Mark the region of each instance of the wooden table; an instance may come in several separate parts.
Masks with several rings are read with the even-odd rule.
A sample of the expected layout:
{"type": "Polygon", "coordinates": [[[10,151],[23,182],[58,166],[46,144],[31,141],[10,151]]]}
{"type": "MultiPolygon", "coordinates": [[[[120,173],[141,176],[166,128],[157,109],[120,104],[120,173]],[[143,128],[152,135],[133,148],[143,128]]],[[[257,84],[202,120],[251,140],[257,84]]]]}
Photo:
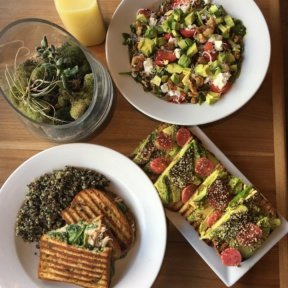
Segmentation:
{"type": "MultiPolygon", "coordinates": [[[[282,63],[282,52],[279,17],[280,5],[279,0],[256,0],[268,23],[272,39],[272,61],[266,78],[259,90],[250,102],[237,112],[222,120],[201,127],[211,139],[232,161],[277,207],[280,212],[287,218],[287,174],[285,158],[284,105],[282,63]]],[[[168,243],[163,266],[153,287],[157,288],[182,287],[201,287],[210,288],[225,287],[224,285],[172,225],[168,223],[168,243]]],[[[106,146],[128,155],[141,139],[145,137],[159,123],[142,114],[132,107],[117,90],[116,90],[114,107],[111,117],[102,129],[86,142],[98,144],[106,146]]],[[[21,163],[38,152],[57,144],[37,139],[29,134],[4,100],[0,97],[0,186],[4,182],[11,172],[21,163]]],[[[288,288],[288,240],[286,236],[283,240],[258,262],[234,287],[288,288]]],[[[20,18],[29,17],[43,18],[62,25],[51,0],[34,1],[30,0],[0,0],[0,29],[12,21],[20,18]]],[[[101,0],[100,3],[107,26],[120,0],[101,0]]],[[[96,47],[90,48],[91,52],[106,66],[104,44],[96,47]]]]}

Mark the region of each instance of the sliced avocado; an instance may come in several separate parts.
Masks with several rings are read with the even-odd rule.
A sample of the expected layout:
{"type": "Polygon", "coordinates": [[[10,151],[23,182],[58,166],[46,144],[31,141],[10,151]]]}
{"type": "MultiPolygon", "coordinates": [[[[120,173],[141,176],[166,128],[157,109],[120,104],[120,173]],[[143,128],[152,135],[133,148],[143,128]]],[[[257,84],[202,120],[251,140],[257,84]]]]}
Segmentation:
{"type": "Polygon", "coordinates": [[[171,63],[167,65],[166,68],[167,72],[171,73],[169,74],[177,73],[179,74],[183,72],[183,67],[182,67],[179,65],[175,63],[171,63]]]}
{"type": "MultiPolygon", "coordinates": [[[[192,224],[196,224],[196,223],[201,226],[202,224],[202,231],[204,231],[203,221],[205,220],[207,216],[211,214],[214,210],[212,207],[207,205],[207,206],[199,208],[197,208],[191,212],[192,213],[188,215],[186,219],[190,222],[195,222],[192,224]]],[[[199,232],[201,231],[199,228],[199,232]]],[[[207,230],[207,229],[208,228],[204,229],[207,230]]]]}
{"type": "Polygon", "coordinates": [[[209,71],[209,67],[208,63],[207,65],[201,64],[197,64],[199,65],[196,65],[194,69],[195,73],[195,74],[199,75],[203,77],[208,77],[209,71]]]}
{"type": "Polygon", "coordinates": [[[231,175],[229,180],[228,185],[234,193],[235,194],[237,194],[245,189],[247,186],[241,179],[235,176],[231,175]]]}
{"type": "Polygon", "coordinates": [[[194,11],[191,12],[185,17],[184,21],[187,27],[188,26],[189,26],[193,24],[196,18],[196,15],[194,11]]]}
{"type": "Polygon", "coordinates": [[[208,189],[211,185],[217,178],[221,178],[227,175],[227,171],[223,169],[223,167],[222,166],[218,166],[204,181],[196,191],[189,201],[192,202],[198,202],[202,200],[207,194],[208,189]]]}
{"type": "Polygon", "coordinates": [[[142,38],[139,42],[137,46],[138,50],[142,52],[147,57],[151,55],[154,50],[156,45],[155,46],[155,41],[151,39],[147,38],[142,38]]]}
{"type": "Polygon", "coordinates": [[[191,59],[186,55],[185,54],[181,55],[181,56],[178,61],[178,64],[181,65],[181,66],[186,68],[187,66],[188,68],[191,63],[191,59]]]}
{"type": "Polygon", "coordinates": [[[143,140],[132,154],[132,159],[136,164],[141,165],[145,164],[148,160],[149,161],[151,154],[153,151],[153,135],[151,134],[143,140]]]}
{"type": "Polygon", "coordinates": [[[244,190],[243,190],[236,195],[230,202],[228,206],[233,208],[234,207],[240,204],[242,204],[243,200],[247,197],[252,189],[252,187],[250,186],[246,187],[245,186],[244,190]]]}
{"type": "Polygon", "coordinates": [[[247,213],[248,209],[247,207],[243,205],[240,205],[234,209],[228,210],[226,210],[225,214],[211,227],[205,232],[206,233],[201,234],[201,239],[209,239],[211,240],[215,231],[222,226],[222,225],[230,220],[232,215],[239,214],[243,214],[247,213]]]}
{"type": "Polygon", "coordinates": [[[166,205],[170,203],[171,201],[171,191],[170,189],[168,177],[164,171],[162,174],[155,183],[154,185],[161,199],[162,203],[166,205]]]}
{"type": "Polygon", "coordinates": [[[221,97],[221,93],[217,93],[212,91],[209,91],[206,95],[206,102],[210,105],[215,104],[221,97]]]}
{"type": "Polygon", "coordinates": [[[189,87],[189,83],[191,83],[190,79],[191,73],[190,71],[189,73],[183,74],[185,75],[182,80],[183,85],[187,87],[189,87]]]}
{"type": "Polygon", "coordinates": [[[244,259],[247,259],[251,257],[254,253],[257,248],[256,248],[252,246],[237,246],[237,248],[241,254],[244,259]]]}
{"type": "Polygon", "coordinates": [[[155,85],[158,86],[162,85],[161,84],[161,80],[162,81],[161,77],[160,77],[157,75],[154,76],[154,77],[150,82],[155,85]]]}
{"type": "Polygon", "coordinates": [[[198,51],[197,44],[195,42],[192,44],[193,45],[189,47],[186,54],[188,55],[186,56],[193,57],[198,51]]]}
{"type": "Polygon", "coordinates": [[[224,20],[227,25],[227,26],[231,28],[235,26],[235,24],[232,17],[230,15],[226,15],[224,18],[224,20]]]}

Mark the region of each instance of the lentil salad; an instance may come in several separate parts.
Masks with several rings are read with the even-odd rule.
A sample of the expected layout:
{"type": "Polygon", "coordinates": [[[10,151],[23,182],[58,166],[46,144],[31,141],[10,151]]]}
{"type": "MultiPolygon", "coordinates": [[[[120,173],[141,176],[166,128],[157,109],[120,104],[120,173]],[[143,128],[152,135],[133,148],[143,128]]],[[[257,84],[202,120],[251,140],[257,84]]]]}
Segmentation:
{"type": "Polygon", "coordinates": [[[242,22],[228,14],[222,6],[210,3],[210,1],[194,0],[163,0],[157,12],[149,9],[139,9],[136,14],[136,20],[130,25],[131,33],[123,33],[124,43],[128,47],[131,66],[131,70],[128,74],[132,76],[134,80],[141,83],[146,91],[150,91],[160,98],[173,103],[203,103],[214,104],[227,92],[240,73],[244,49],[244,43],[243,39],[246,33],[246,29],[242,22]]]}

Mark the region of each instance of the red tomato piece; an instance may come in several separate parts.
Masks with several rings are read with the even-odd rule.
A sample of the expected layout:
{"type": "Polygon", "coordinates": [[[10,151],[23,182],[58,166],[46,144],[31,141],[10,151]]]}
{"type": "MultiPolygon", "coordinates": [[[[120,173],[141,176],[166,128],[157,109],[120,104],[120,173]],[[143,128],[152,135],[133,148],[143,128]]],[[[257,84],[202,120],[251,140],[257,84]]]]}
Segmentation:
{"type": "Polygon", "coordinates": [[[173,146],[173,139],[168,135],[164,133],[160,133],[156,139],[155,143],[157,148],[159,149],[166,150],[170,150],[173,146]]]}
{"type": "Polygon", "coordinates": [[[212,161],[205,157],[201,157],[196,160],[195,167],[195,171],[198,175],[202,177],[206,177],[211,174],[211,173],[214,169],[214,163],[213,165],[212,161]]]}
{"type": "Polygon", "coordinates": [[[173,0],[172,3],[172,7],[175,8],[180,6],[181,5],[186,5],[191,3],[191,0],[173,0]]]}
{"type": "Polygon", "coordinates": [[[156,174],[160,174],[166,169],[169,164],[169,162],[166,158],[162,157],[160,157],[153,159],[150,163],[150,167],[151,171],[155,173],[156,174]]]}
{"type": "Polygon", "coordinates": [[[222,215],[222,212],[218,210],[215,211],[207,217],[206,222],[206,223],[209,228],[213,226],[222,215]]]}
{"type": "Polygon", "coordinates": [[[176,136],[176,141],[179,146],[182,147],[188,142],[188,140],[192,138],[192,135],[189,129],[182,127],[177,131],[176,136]]]}
{"type": "Polygon", "coordinates": [[[187,186],[182,190],[181,197],[182,203],[186,203],[189,200],[196,190],[198,186],[194,184],[191,184],[187,186]]]}
{"type": "Polygon", "coordinates": [[[174,51],[166,50],[158,50],[156,53],[155,60],[155,64],[159,66],[161,66],[165,65],[164,61],[168,61],[170,63],[176,61],[177,59],[176,54],[175,56],[174,51]]]}
{"type": "Polygon", "coordinates": [[[218,55],[219,54],[215,51],[210,52],[206,51],[204,51],[203,54],[202,54],[205,59],[205,60],[209,62],[214,61],[217,59],[218,55]]]}
{"type": "Polygon", "coordinates": [[[151,12],[153,12],[149,9],[140,9],[137,11],[137,15],[141,14],[145,16],[147,18],[149,18],[151,16],[151,12]]]}
{"type": "Polygon", "coordinates": [[[203,46],[204,51],[206,51],[210,52],[214,50],[214,46],[213,43],[208,41],[208,42],[205,43],[204,48],[203,46]]]}
{"type": "Polygon", "coordinates": [[[168,33],[164,35],[164,37],[167,41],[168,40],[172,37],[172,34],[168,33]]]}
{"type": "Polygon", "coordinates": [[[219,87],[214,85],[213,83],[210,88],[212,92],[221,93],[225,93],[231,88],[232,84],[231,82],[227,82],[227,83],[224,87],[220,89],[219,87]]]}
{"type": "Polygon", "coordinates": [[[222,263],[227,266],[239,266],[242,260],[242,257],[240,252],[235,248],[226,248],[226,249],[222,251],[221,256],[222,263]]]}
{"type": "Polygon", "coordinates": [[[236,238],[240,245],[247,246],[252,245],[258,242],[259,239],[261,239],[263,233],[261,228],[257,225],[252,223],[249,223],[246,227],[237,234],[236,238]]]}
{"type": "Polygon", "coordinates": [[[196,30],[194,29],[180,29],[179,31],[182,36],[187,38],[191,38],[195,37],[196,33],[196,30]]]}

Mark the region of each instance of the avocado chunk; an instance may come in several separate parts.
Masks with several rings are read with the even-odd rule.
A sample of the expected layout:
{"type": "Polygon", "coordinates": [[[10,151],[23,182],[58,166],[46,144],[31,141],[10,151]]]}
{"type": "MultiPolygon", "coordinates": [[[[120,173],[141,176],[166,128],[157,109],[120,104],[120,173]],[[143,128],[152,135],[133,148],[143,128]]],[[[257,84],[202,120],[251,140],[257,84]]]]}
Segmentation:
{"type": "Polygon", "coordinates": [[[142,52],[144,55],[148,57],[149,56],[153,53],[154,50],[156,45],[154,40],[147,38],[142,38],[139,42],[137,46],[138,50],[142,52]]]}
{"type": "Polygon", "coordinates": [[[157,75],[155,75],[153,79],[152,78],[151,83],[157,86],[160,86],[162,80],[161,77],[160,77],[157,75]]]}
{"type": "Polygon", "coordinates": [[[224,20],[227,25],[227,26],[231,28],[235,26],[235,24],[232,17],[230,15],[226,15],[224,18],[224,20]]]}
{"type": "Polygon", "coordinates": [[[188,67],[189,67],[190,63],[191,65],[191,60],[187,55],[183,54],[178,61],[178,64],[185,68],[188,67]]]}
{"type": "Polygon", "coordinates": [[[206,94],[206,102],[210,105],[211,105],[217,102],[221,97],[221,93],[218,93],[210,91],[206,94]]]}
{"type": "Polygon", "coordinates": [[[209,71],[209,67],[208,63],[207,65],[201,64],[199,64],[195,66],[195,74],[196,74],[203,77],[208,77],[209,71]]]}
{"type": "Polygon", "coordinates": [[[171,73],[169,74],[177,73],[179,74],[183,72],[183,67],[182,67],[179,65],[175,63],[171,63],[167,65],[166,68],[167,72],[171,73]]]}
{"type": "Polygon", "coordinates": [[[186,39],[182,39],[178,41],[178,45],[181,49],[185,50],[189,48],[193,43],[193,41],[189,38],[184,38],[186,39]]]}
{"type": "Polygon", "coordinates": [[[172,74],[171,78],[170,76],[171,81],[175,84],[178,84],[180,82],[180,78],[179,74],[173,73],[175,74],[172,74]]]}
{"type": "Polygon", "coordinates": [[[187,27],[188,26],[189,26],[193,24],[196,19],[196,17],[195,12],[191,12],[185,17],[184,21],[187,27]]]}
{"type": "Polygon", "coordinates": [[[219,9],[217,5],[214,4],[210,6],[209,11],[211,14],[215,14],[219,9]]]}
{"type": "Polygon", "coordinates": [[[227,25],[219,24],[218,26],[224,38],[229,38],[230,29],[231,27],[227,25]]]}
{"type": "Polygon", "coordinates": [[[188,55],[186,56],[193,57],[198,51],[197,44],[195,42],[192,44],[193,45],[189,47],[186,54],[188,55]]]}

